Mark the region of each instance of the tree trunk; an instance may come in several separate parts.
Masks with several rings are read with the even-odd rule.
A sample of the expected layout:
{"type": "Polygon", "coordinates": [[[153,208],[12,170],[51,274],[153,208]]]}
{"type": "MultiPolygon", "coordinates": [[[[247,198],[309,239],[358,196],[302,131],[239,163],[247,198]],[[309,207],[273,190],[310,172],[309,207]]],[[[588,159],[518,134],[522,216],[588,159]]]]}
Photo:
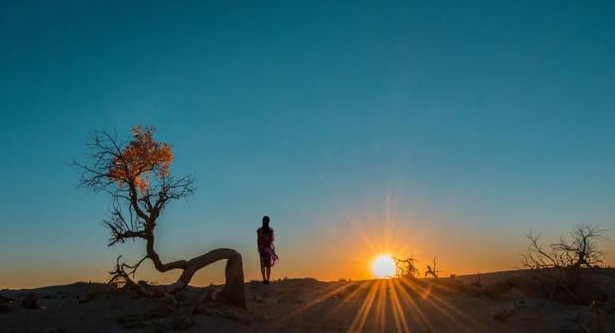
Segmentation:
{"type": "Polygon", "coordinates": [[[219,260],[227,259],[225,274],[225,286],[222,292],[222,298],[231,304],[239,307],[246,308],[243,267],[241,254],[232,249],[224,248],[215,249],[200,256],[187,260],[180,260],[167,263],[163,263],[155,250],[155,239],[152,227],[146,234],[146,249],[147,255],[153,263],[156,269],[161,272],[177,269],[182,269],[183,271],[177,281],[166,288],[167,293],[176,293],[187,287],[195,273],[202,268],[219,260]]]}
{"type": "Polygon", "coordinates": [[[232,249],[224,248],[219,248],[202,255],[194,258],[187,261],[187,265],[183,272],[176,282],[167,287],[167,293],[175,293],[182,290],[187,287],[195,273],[202,268],[219,260],[227,259],[225,271],[225,285],[221,293],[224,300],[235,306],[246,308],[243,267],[241,254],[232,249]]]}

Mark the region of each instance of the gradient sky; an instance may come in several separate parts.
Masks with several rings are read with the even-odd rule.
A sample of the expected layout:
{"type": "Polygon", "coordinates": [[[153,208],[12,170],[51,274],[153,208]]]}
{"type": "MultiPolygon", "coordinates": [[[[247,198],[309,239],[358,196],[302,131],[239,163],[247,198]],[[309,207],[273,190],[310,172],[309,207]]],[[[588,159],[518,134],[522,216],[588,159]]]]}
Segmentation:
{"type": "MultiPolygon", "coordinates": [[[[66,163],[84,155],[87,134],[94,129],[114,129],[127,136],[132,125],[155,125],[158,139],[172,144],[176,156],[172,171],[176,174],[194,173],[198,190],[194,196],[170,206],[158,224],[158,249],[164,260],[190,257],[220,246],[237,248],[243,255],[248,280],[259,276],[254,232],[263,213],[271,216],[281,260],[273,275],[327,279],[368,277],[368,261],[380,252],[419,256],[421,267],[437,255],[444,274],[517,268],[528,230],[542,231],[547,238],[560,236],[581,220],[608,228],[605,250],[615,254],[615,22],[614,1],[512,1],[278,1],[181,1],[0,1],[0,189],[0,287],[19,287],[104,279],[118,253],[136,260],[144,250],[140,242],[106,248],[108,234],[101,222],[108,212],[109,198],[77,188],[78,171],[66,163]]],[[[195,283],[221,282],[222,264],[198,273],[195,283]]],[[[165,283],[176,274],[155,275],[147,266],[142,276],[165,283]]]]}

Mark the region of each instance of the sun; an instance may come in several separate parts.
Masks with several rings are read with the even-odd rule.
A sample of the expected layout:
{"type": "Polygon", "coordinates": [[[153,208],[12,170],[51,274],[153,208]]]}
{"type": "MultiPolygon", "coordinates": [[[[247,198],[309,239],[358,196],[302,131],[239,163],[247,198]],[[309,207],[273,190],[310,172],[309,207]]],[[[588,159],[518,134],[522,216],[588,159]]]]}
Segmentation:
{"type": "Polygon", "coordinates": [[[394,261],[391,256],[392,255],[386,254],[382,254],[375,258],[372,263],[372,273],[375,277],[380,279],[385,278],[394,277],[396,274],[396,266],[394,261]]]}

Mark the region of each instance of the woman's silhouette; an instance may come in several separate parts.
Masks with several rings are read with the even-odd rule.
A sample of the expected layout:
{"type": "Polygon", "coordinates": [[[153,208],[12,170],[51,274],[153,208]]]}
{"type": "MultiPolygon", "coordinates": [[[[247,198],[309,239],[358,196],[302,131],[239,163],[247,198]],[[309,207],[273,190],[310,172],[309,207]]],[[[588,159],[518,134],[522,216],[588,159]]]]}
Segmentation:
{"type": "Polygon", "coordinates": [[[262,218],[262,227],[257,229],[257,245],[260,258],[261,271],[264,285],[269,283],[271,272],[271,268],[278,259],[278,257],[275,252],[274,241],[274,230],[269,225],[270,219],[267,215],[262,218]]]}

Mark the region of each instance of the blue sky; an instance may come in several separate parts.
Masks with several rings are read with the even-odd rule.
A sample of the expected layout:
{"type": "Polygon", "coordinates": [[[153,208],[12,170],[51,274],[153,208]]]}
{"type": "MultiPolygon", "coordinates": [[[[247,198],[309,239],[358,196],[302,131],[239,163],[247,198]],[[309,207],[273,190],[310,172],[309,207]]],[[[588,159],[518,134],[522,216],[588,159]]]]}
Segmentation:
{"type": "MultiPolygon", "coordinates": [[[[271,214],[282,259],[277,274],[334,278],[357,271],[336,269],[352,237],[335,236],[340,230],[369,228],[390,212],[389,202],[395,202],[396,226],[408,229],[409,249],[430,257],[436,253],[454,272],[514,268],[529,228],[557,237],[581,220],[615,228],[615,20],[615,4],[607,1],[478,1],[462,3],[458,1],[352,1],[258,2],[58,1],[50,2],[0,1],[0,137],[3,147],[0,169],[0,287],[65,282],[86,278],[101,279],[117,253],[140,254],[139,243],[108,249],[101,221],[106,215],[109,199],[77,188],[78,171],[66,163],[85,154],[84,142],[90,130],[109,129],[128,135],[132,125],[152,125],[158,129],[157,138],[172,145],[176,157],[172,172],[196,175],[198,193],[169,209],[159,225],[160,251],[166,259],[198,254],[217,246],[235,247],[243,253],[248,277],[258,276],[253,232],[263,214],[271,214]],[[46,280],[23,280],[34,271],[46,280]],[[459,248],[468,250],[458,258],[459,248]]],[[[203,283],[220,278],[222,272],[205,272],[198,280],[203,283]]],[[[604,245],[615,252],[611,240],[604,245]]]]}

